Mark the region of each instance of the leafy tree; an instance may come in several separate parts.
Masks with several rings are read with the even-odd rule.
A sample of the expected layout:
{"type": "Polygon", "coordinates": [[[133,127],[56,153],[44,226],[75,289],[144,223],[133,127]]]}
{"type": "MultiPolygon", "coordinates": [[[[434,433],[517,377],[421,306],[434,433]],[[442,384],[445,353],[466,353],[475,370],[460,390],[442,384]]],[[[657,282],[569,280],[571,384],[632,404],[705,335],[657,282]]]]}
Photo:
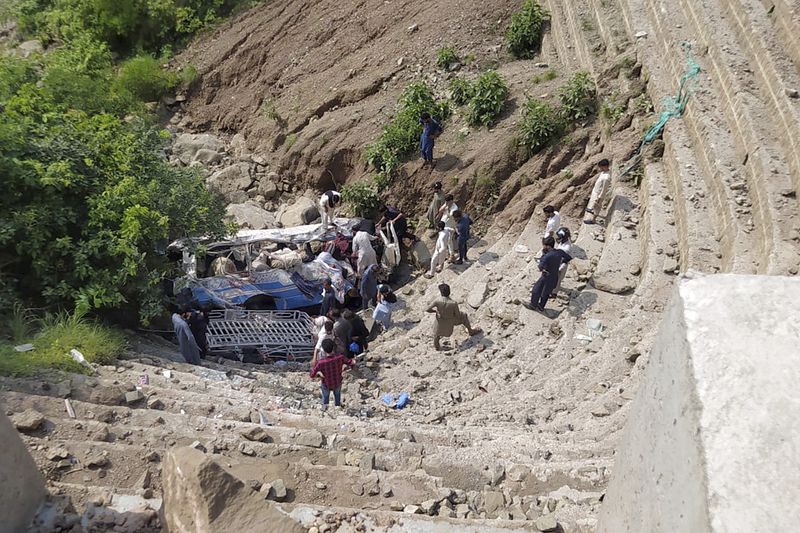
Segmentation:
{"type": "MultiPolygon", "coordinates": [[[[0,61],[0,173],[3,177],[4,193],[0,198],[0,286],[15,283],[22,296],[44,304],[76,305],[78,309],[137,308],[144,322],[161,311],[160,281],[172,274],[172,266],[158,250],[172,238],[198,234],[223,235],[223,205],[205,189],[202,178],[192,170],[171,168],[162,154],[168,135],[138,119],[127,122],[101,108],[113,105],[113,94],[89,113],[81,109],[93,87],[83,84],[84,77],[93,73],[109,75],[102,54],[85,56],[84,67],[69,59],[69,51],[42,70],[28,61],[6,58],[0,61]],[[53,80],[59,78],[68,90],[59,92],[53,80]]],[[[100,86],[111,87],[113,79],[99,79],[100,86]]]]}

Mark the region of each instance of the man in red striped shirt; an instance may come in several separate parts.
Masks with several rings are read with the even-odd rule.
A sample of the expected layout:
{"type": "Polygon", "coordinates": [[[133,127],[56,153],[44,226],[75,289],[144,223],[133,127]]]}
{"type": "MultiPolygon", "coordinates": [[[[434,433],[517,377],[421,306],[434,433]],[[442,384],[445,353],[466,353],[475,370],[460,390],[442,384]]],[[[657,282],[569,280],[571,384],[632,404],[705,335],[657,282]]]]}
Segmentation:
{"type": "Polygon", "coordinates": [[[323,410],[329,405],[330,393],[333,392],[335,406],[341,406],[341,386],[343,379],[343,366],[347,365],[352,369],[355,365],[354,360],[348,359],[341,353],[334,355],[335,345],[334,341],[330,339],[324,339],[321,344],[322,352],[322,356],[313,366],[309,375],[313,379],[321,378],[321,387],[323,410]]]}

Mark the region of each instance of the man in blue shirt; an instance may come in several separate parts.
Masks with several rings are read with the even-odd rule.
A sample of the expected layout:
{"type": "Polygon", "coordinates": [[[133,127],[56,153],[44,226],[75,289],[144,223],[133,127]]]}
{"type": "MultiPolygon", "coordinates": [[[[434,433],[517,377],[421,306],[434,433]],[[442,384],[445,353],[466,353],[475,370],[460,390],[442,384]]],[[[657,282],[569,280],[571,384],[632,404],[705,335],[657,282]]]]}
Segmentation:
{"type": "Polygon", "coordinates": [[[470,227],[473,222],[467,213],[463,213],[459,210],[457,210],[453,213],[453,217],[456,221],[458,253],[459,257],[455,264],[462,264],[467,258],[467,242],[470,237],[470,227]]]}
{"type": "Polygon", "coordinates": [[[532,288],[530,304],[522,303],[526,308],[543,313],[546,304],[553,290],[558,283],[559,269],[562,263],[568,263],[572,258],[562,250],[555,249],[555,241],[553,237],[547,237],[542,240],[543,248],[543,255],[539,261],[538,267],[542,275],[532,288]]]}
{"type": "Polygon", "coordinates": [[[431,117],[429,113],[425,112],[421,114],[420,123],[423,127],[423,131],[420,140],[420,148],[423,161],[423,168],[428,164],[434,169],[433,151],[435,140],[442,132],[442,128],[440,124],[431,117]]]}
{"type": "Polygon", "coordinates": [[[323,299],[321,303],[320,316],[327,316],[330,311],[338,307],[338,303],[336,299],[335,293],[330,279],[326,278],[323,282],[323,299]]]}

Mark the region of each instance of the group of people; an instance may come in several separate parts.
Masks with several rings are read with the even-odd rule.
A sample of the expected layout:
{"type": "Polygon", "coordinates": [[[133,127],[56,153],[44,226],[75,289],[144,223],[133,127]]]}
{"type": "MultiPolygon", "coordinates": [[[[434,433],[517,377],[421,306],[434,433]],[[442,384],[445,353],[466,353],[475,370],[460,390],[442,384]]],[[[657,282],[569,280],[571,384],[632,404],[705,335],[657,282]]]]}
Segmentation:
{"type": "Polygon", "coordinates": [[[432,185],[434,193],[427,211],[428,227],[436,231],[436,241],[431,259],[429,271],[425,276],[431,278],[437,273],[441,271],[448,260],[454,264],[463,264],[467,259],[468,242],[471,236],[470,229],[473,222],[469,215],[462,211],[455,202],[452,194],[445,195],[442,190],[442,183],[438,181],[432,185]]]}
{"type": "MultiPolygon", "coordinates": [[[[552,205],[546,205],[543,210],[547,218],[545,229],[542,238],[542,255],[537,264],[540,276],[532,288],[530,302],[522,304],[527,308],[543,313],[548,300],[557,296],[567,272],[568,265],[573,258],[571,234],[568,228],[562,227],[560,214],[552,205]]],[[[583,220],[585,224],[596,224],[597,212],[601,210],[607,198],[611,183],[610,164],[609,159],[602,159],[598,164],[599,173],[595,181],[583,220]]]]}

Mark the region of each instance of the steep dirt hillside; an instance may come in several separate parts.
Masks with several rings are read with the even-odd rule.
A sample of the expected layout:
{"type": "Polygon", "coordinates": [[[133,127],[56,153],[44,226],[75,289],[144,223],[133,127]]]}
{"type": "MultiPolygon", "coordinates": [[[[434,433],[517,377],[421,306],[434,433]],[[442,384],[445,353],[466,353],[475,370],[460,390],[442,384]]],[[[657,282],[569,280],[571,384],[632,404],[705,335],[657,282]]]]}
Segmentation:
{"type": "MultiPolygon", "coordinates": [[[[388,196],[408,212],[419,214],[424,208],[430,183],[439,179],[477,217],[511,207],[503,226],[528,219],[535,205],[549,200],[578,213],[586,197],[591,166],[602,155],[621,159],[629,154],[641,134],[642,124],[626,116],[611,124],[594,121],[530,161],[514,145],[518,122],[528,95],[554,100],[557,90],[580,66],[558,55],[553,38],[546,35],[541,56],[531,61],[513,61],[504,46],[504,34],[511,12],[519,7],[518,2],[387,2],[372,0],[363,2],[269,2],[241,16],[201,40],[180,57],[180,63],[196,65],[200,76],[180,114],[179,131],[207,131],[244,137],[249,149],[266,161],[270,170],[302,192],[306,187],[323,190],[365,177],[369,172],[363,156],[365,146],[374,140],[395,112],[397,99],[408,84],[424,80],[446,99],[450,80],[457,76],[471,81],[488,68],[495,68],[509,85],[510,96],[500,119],[490,130],[466,127],[459,108],[447,122],[437,148],[438,165],[434,171],[422,170],[415,156],[402,167],[388,196]],[[447,45],[455,46],[464,64],[454,73],[436,68],[436,50],[447,45]],[[556,79],[541,81],[542,73],[553,70],[556,79]],[[612,132],[616,140],[611,147],[606,143],[612,132]],[[523,187],[525,194],[510,202],[523,187]]],[[[618,51],[600,55],[599,95],[613,94],[621,107],[644,91],[635,54],[618,51]]]]}

